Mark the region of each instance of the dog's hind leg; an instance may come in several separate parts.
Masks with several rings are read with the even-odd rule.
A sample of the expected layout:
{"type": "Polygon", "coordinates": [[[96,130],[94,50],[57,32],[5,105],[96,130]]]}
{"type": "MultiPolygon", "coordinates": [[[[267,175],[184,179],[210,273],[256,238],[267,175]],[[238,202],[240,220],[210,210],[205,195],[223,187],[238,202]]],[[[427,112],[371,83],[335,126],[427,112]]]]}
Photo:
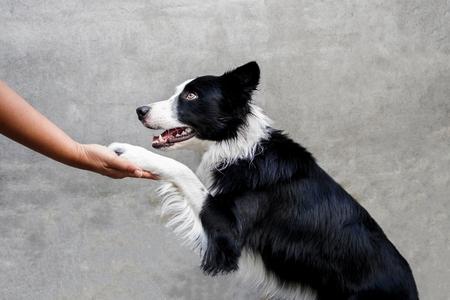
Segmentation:
{"type": "Polygon", "coordinates": [[[120,143],[113,143],[108,147],[120,156],[134,163],[143,169],[151,172],[159,176],[161,180],[168,182],[159,189],[159,193],[162,197],[162,213],[169,216],[170,220],[167,224],[176,234],[180,236],[194,248],[202,254],[206,246],[206,237],[199,216],[204,200],[208,197],[208,191],[194,173],[185,165],[173,159],[153,153],[141,147],[120,143]]]}

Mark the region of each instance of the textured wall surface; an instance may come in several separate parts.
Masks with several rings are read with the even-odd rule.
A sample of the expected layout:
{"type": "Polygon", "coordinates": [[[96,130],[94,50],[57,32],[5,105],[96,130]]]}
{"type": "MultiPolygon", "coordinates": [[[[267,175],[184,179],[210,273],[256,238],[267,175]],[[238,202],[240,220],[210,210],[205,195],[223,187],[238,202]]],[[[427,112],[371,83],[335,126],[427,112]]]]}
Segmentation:
{"type": "MultiPolygon", "coordinates": [[[[262,70],[262,83],[255,99],[275,121],[276,127],[284,129],[315,154],[320,164],[367,208],[412,265],[422,299],[447,300],[449,296],[450,260],[449,228],[450,182],[450,2],[445,0],[420,1],[416,0],[372,0],[202,1],[96,0],[92,1],[52,0],[0,0],[0,77],[73,137],[82,142],[107,144],[117,140],[149,147],[151,132],[138,123],[134,111],[137,105],[168,98],[178,83],[197,75],[216,74],[250,60],[258,60],[262,70]]],[[[129,179],[118,181],[62,166],[0,136],[0,299],[258,299],[230,277],[206,278],[198,269],[199,260],[162,225],[153,183],[129,179]]],[[[200,161],[198,155],[183,150],[169,154],[193,167],[200,161]]]]}

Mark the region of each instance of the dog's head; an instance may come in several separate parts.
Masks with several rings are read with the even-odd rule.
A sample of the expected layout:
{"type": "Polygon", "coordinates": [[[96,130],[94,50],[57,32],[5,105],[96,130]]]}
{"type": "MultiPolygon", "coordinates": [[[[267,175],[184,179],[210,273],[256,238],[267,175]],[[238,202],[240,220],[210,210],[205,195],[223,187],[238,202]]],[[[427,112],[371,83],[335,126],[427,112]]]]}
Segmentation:
{"type": "Polygon", "coordinates": [[[174,149],[203,140],[214,141],[222,141],[235,137],[241,125],[245,123],[246,117],[250,110],[250,104],[252,93],[259,83],[260,71],[256,62],[250,62],[220,76],[204,76],[186,81],[177,87],[174,95],[167,100],[157,102],[136,108],[138,117],[145,127],[152,129],[161,129],[165,130],[160,136],[154,136],[152,146],[156,148],[174,149]]]}

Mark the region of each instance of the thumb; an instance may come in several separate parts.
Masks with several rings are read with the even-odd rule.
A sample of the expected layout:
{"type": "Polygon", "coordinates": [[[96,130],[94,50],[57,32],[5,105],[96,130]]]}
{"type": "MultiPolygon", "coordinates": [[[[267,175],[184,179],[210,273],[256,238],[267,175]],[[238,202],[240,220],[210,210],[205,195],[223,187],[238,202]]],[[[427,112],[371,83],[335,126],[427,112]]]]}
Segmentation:
{"type": "Polygon", "coordinates": [[[143,171],[140,169],[135,169],[133,173],[134,176],[138,178],[141,178],[143,175],[143,171]]]}

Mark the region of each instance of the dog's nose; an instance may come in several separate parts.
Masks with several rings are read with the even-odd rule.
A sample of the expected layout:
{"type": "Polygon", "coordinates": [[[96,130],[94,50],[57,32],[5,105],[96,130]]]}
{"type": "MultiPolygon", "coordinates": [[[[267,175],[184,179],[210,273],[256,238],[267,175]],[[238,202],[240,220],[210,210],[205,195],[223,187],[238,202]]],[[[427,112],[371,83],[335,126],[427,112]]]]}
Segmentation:
{"type": "Polygon", "coordinates": [[[138,119],[142,121],[145,117],[149,111],[150,109],[150,107],[148,106],[141,106],[136,109],[137,116],[138,114],[138,119]]]}

